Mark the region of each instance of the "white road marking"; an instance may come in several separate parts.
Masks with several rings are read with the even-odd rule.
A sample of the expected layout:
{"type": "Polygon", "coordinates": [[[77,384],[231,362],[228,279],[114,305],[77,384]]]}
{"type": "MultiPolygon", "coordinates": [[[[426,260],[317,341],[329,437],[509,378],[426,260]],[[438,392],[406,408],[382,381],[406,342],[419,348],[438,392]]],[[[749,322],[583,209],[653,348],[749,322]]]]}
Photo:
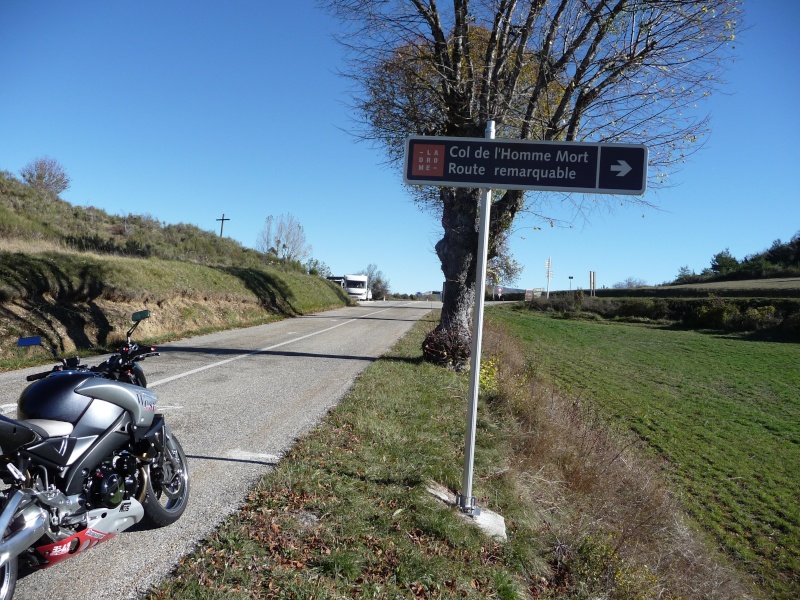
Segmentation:
{"type": "Polygon", "coordinates": [[[387,311],[395,307],[388,307],[362,316],[358,318],[348,320],[322,330],[282,342],[220,361],[202,366],[185,372],[150,383],[148,387],[152,388],[175,380],[201,372],[205,370],[221,366],[259,353],[268,351],[330,331],[337,328],[357,321],[362,318],[367,317],[387,311]]]}
{"type": "Polygon", "coordinates": [[[256,453],[246,451],[236,448],[237,449],[232,449],[226,452],[226,457],[239,460],[248,460],[264,462],[277,463],[280,457],[272,454],[256,453]]]}

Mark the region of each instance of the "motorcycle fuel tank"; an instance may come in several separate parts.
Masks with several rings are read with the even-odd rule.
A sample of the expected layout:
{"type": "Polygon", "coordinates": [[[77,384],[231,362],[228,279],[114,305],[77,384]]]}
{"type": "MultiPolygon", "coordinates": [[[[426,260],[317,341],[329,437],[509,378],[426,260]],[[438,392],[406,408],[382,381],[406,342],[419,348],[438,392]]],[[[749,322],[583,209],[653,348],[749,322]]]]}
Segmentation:
{"type": "Polygon", "coordinates": [[[148,426],[152,423],[157,401],[157,395],[148,389],[99,377],[92,373],[69,371],[52,373],[45,378],[34,382],[23,391],[18,402],[18,419],[45,419],[70,422],[74,425],[78,423],[94,399],[99,399],[114,405],[129,412],[136,426],[148,426]]]}
{"type": "Polygon", "coordinates": [[[103,400],[124,409],[130,413],[135,425],[140,426],[148,426],[152,424],[157,404],[157,397],[155,393],[143,387],[98,377],[81,383],[75,390],[78,394],[103,400]]]}
{"type": "Polygon", "coordinates": [[[43,379],[34,382],[23,391],[18,401],[17,415],[19,419],[44,419],[76,423],[92,401],[89,397],[76,393],[75,389],[88,379],[95,379],[95,375],[91,373],[71,371],[53,372],[43,379]]]}

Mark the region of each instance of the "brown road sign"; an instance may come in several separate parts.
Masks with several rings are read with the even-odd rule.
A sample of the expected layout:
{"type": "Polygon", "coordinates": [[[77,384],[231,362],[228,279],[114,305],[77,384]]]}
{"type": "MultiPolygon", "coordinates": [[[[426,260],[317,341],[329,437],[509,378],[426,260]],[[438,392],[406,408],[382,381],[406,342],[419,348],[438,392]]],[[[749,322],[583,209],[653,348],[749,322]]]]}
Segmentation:
{"type": "Polygon", "coordinates": [[[641,195],[646,189],[648,149],[644,145],[570,142],[555,142],[508,140],[500,139],[412,136],[406,142],[404,179],[407,184],[498,189],[513,189],[614,194],[641,195]]]}

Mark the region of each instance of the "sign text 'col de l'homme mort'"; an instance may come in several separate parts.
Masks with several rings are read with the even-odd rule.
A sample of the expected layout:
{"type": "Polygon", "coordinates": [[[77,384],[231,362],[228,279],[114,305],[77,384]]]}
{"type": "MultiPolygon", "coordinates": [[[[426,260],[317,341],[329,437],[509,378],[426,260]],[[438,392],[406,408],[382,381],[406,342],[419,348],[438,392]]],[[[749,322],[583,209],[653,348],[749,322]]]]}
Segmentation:
{"type": "Polygon", "coordinates": [[[482,138],[431,137],[412,136],[406,142],[404,179],[407,184],[463,187],[641,195],[646,189],[648,151],[644,145],[571,142],[536,142],[482,138]]]}

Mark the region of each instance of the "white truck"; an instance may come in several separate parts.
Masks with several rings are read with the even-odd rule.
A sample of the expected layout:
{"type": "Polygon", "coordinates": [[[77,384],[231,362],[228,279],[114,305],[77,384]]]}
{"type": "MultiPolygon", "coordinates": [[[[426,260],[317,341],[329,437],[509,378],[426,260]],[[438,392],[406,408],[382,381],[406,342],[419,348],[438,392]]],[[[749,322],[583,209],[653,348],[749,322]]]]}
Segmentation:
{"type": "Polygon", "coordinates": [[[371,300],[372,296],[367,275],[344,275],[344,288],[350,297],[356,300],[371,300]]]}

